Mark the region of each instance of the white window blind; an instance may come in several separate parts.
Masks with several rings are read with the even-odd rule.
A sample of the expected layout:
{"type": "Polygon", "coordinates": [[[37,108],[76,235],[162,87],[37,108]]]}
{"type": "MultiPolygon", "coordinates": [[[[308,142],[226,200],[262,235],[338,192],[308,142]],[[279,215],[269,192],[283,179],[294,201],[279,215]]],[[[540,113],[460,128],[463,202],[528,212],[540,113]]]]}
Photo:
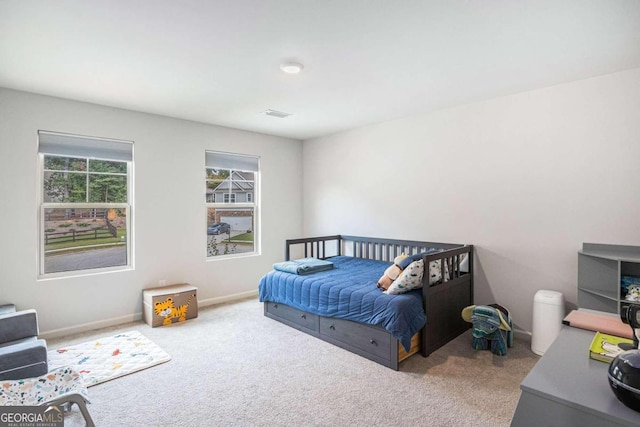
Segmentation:
{"type": "Polygon", "coordinates": [[[133,159],[133,143],[128,141],[123,141],[79,136],[43,131],[39,131],[39,153],[43,154],[70,157],[82,157],[94,159],[117,161],[127,161],[131,162],[133,159]]]}
{"type": "Polygon", "coordinates": [[[222,169],[226,169],[251,172],[259,172],[259,158],[254,156],[242,155],[218,152],[206,151],[206,168],[222,169]]]}

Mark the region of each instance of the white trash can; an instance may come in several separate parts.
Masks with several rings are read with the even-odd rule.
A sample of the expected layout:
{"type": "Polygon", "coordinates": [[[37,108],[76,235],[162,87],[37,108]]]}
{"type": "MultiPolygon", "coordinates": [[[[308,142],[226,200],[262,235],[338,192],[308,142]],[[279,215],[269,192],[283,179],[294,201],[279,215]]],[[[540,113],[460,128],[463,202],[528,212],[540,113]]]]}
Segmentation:
{"type": "Polygon", "coordinates": [[[562,321],[564,317],[564,298],[562,293],[554,291],[544,290],[540,290],[534,295],[533,318],[532,333],[531,350],[536,354],[543,355],[559,334],[562,326],[562,321]]]}

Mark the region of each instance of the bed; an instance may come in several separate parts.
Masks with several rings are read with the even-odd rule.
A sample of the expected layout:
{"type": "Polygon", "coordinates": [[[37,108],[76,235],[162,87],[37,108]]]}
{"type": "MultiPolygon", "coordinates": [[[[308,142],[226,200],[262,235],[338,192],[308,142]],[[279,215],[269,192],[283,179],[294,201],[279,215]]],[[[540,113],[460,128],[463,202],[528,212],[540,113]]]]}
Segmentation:
{"type": "Polygon", "coordinates": [[[259,287],[260,301],[264,303],[264,315],[268,317],[398,371],[400,362],[419,352],[425,357],[468,329],[471,325],[460,317],[461,310],[473,303],[473,246],[469,245],[335,235],[328,236],[286,240],[285,260],[290,261],[296,258],[311,258],[331,261],[334,269],[308,274],[295,274],[275,269],[262,277],[259,287]],[[401,252],[421,259],[426,267],[422,280],[422,288],[397,295],[388,295],[377,287],[377,280],[401,252]]]}

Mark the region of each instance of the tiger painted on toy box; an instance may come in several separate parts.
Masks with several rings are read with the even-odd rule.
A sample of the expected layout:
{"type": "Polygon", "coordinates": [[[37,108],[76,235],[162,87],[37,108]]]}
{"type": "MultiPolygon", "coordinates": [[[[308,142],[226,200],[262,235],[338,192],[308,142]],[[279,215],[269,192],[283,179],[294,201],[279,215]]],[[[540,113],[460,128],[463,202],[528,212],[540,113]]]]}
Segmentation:
{"type": "Polygon", "coordinates": [[[192,294],[185,304],[178,307],[175,307],[173,300],[173,298],[169,297],[161,302],[159,301],[154,304],[155,313],[159,316],[164,318],[163,325],[168,325],[173,323],[173,319],[177,318],[179,322],[185,321],[186,319],[187,311],[192,300],[192,299],[196,297],[196,294],[192,294]]]}

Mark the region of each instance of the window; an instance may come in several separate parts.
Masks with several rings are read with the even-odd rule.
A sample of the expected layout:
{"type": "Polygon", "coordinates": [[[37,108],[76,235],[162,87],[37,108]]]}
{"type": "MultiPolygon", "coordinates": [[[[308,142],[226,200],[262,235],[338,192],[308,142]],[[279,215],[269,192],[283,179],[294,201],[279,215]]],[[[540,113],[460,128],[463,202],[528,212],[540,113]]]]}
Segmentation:
{"type": "Polygon", "coordinates": [[[39,276],[55,276],[71,274],[75,272],[119,270],[131,265],[131,203],[133,143],[39,131],[39,157],[41,176],[39,223],[40,246],[39,253],[39,276]]]}
{"type": "Polygon", "coordinates": [[[215,257],[228,255],[256,253],[258,248],[257,241],[259,235],[257,231],[258,205],[257,185],[259,174],[259,161],[258,157],[207,151],[205,156],[206,162],[206,197],[205,201],[207,216],[207,257],[215,257]]]}

